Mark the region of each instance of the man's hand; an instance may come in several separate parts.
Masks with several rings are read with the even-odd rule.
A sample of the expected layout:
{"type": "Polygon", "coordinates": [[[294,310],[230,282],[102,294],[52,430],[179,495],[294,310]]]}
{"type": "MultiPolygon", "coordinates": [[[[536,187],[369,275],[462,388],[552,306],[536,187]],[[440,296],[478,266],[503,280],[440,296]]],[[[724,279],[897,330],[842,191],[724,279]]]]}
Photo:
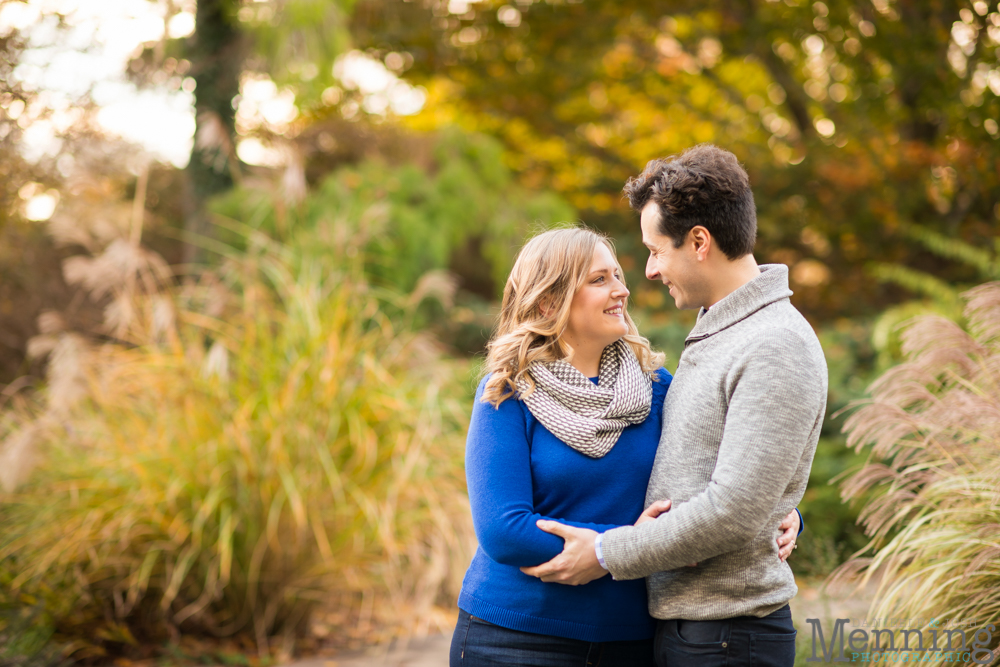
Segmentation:
{"type": "Polygon", "coordinates": [[[663,513],[667,512],[671,506],[671,500],[663,500],[661,501],[657,501],[650,505],[640,516],[637,520],[634,525],[638,526],[643,523],[653,520],[663,513]]]}
{"type": "Polygon", "coordinates": [[[555,521],[539,520],[536,525],[544,531],[564,538],[564,550],[550,561],[537,566],[520,568],[525,574],[539,578],[545,582],[552,582],[570,585],[582,585],[609,574],[598,562],[594,544],[597,533],[592,530],[568,526],[555,521]]]}
{"type": "Polygon", "coordinates": [[[794,508],[784,519],[779,526],[779,529],[783,531],[778,537],[777,541],[779,548],[779,557],[784,562],[789,556],[794,548],[800,525],[799,515],[794,508]]]}

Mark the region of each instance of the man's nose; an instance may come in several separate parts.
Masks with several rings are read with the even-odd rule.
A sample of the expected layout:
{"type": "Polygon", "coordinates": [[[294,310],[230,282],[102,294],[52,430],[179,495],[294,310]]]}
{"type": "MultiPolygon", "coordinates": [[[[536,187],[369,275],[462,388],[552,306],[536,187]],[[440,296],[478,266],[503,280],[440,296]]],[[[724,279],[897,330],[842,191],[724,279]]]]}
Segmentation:
{"type": "Polygon", "coordinates": [[[647,279],[653,280],[657,280],[659,277],[659,273],[655,265],[654,259],[651,255],[647,261],[645,272],[647,279]]]}

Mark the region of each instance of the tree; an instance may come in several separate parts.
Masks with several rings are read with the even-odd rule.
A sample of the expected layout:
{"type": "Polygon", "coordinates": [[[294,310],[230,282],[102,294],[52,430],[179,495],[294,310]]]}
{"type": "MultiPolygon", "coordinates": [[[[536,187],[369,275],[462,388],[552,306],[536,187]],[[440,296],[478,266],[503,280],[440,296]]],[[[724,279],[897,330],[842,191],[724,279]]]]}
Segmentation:
{"type": "MultiPolygon", "coordinates": [[[[196,139],[187,169],[187,180],[190,191],[185,212],[185,230],[200,235],[207,235],[211,227],[205,215],[204,204],[211,197],[232,187],[234,174],[240,173],[235,150],[235,121],[233,100],[239,93],[241,74],[248,42],[236,21],[237,3],[230,0],[200,0],[197,4],[196,31],[189,39],[185,52],[192,65],[191,75],[196,83],[195,91],[197,124],[196,139]]],[[[193,262],[198,256],[196,245],[188,244],[185,251],[186,263],[193,262]]]]}
{"type": "Polygon", "coordinates": [[[637,173],[646,161],[706,140],[729,147],[746,163],[758,196],[761,260],[790,263],[799,305],[813,316],[869,314],[901,296],[898,288],[877,283],[862,267],[875,260],[926,269],[943,279],[962,278],[968,269],[931,255],[904,233],[914,226],[977,244],[996,234],[995,200],[1000,191],[996,175],[1000,79],[995,48],[1000,42],[1000,16],[985,4],[900,2],[701,2],[669,1],[626,3],[606,1],[529,3],[363,0],[355,10],[354,38],[377,56],[406,50],[415,62],[406,76],[430,89],[427,110],[416,124],[433,125],[452,122],[499,136],[507,147],[507,159],[527,184],[553,186],[581,211],[585,220],[607,229],[637,256],[634,216],[626,211],[619,194],[624,179],[637,173]]]}
{"type": "MultiPolygon", "coordinates": [[[[198,0],[195,33],[179,42],[158,44],[146,49],[134,64],[134,78],[140,82],[152,81],[170,57],[176,56],[185,62],[195,83],[196,138],[186,171],[185,230],[194,237],[209,235],[212,229],[205,212],[206,201],[230,189],[240,180],[244,168],[236,152],[237,139],[236,114],[243,82],[248,74],[264,75],[292,89],[301,104],[316,104],[323,89],[332,84],[332,63],[350,42],[346,30],[346,13],[353,0],[275,0],[250,4],[234,0],[198,0]]],[[[193,242],[185,247],[185,263],[204,259],[193,242]]]]}

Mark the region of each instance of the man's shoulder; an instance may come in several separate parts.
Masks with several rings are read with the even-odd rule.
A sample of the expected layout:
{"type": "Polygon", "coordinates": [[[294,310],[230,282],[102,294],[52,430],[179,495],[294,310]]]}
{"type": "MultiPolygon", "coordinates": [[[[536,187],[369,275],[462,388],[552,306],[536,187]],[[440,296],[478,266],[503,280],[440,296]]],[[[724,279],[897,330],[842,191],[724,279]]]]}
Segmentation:
{"type": "Polygon", "coordinates": [[[825,356],[816,333],[802,314],[786,300],[765,306],[744,320],[744,326],[732,332],[742,341],[740,356],[759,362],[766,362],[777,357],[786,358],[794,358],[799,364],[815,367],[816,370],[825,372],[826,366],[825,356]]]}
{"type": "Polygon", "coordinates": [[[752,332],[755,337],[773,337],[789,339],[800,339],[805,343],[819,345],[818,337],[806,318],[787,299],[765,306],[744,320],[742,335],[752,332]]]}

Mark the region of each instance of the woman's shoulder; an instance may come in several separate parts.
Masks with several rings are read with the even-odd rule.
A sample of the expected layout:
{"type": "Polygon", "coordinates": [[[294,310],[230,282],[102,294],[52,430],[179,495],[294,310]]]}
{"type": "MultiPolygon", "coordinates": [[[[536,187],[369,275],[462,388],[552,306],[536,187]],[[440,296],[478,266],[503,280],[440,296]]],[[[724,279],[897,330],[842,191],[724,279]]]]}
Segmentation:
{"type": "Polygon", "coordinates": [[[651,373],[655,384],[660,384],[669,385],[672,379],[671,373],[664,367],[659,367],[651,373]]]}
{"type": "Polygon", "coordinates": [[[666,368],[661,367],[652,372],[653,383],[652,384],[653,398],[654,402],[662,402],[672,380],[672,376],[666,368]]]}
{"type": "Polygon", "coordinates": [[[516,392],[506,398],[497,405],[493,405],[491,402],[485,401],[483,399],[487,384],[494,373],[490,372],[482,377],[479,382],[475,394],[475,407],[479,406],[495,408],[497,412],[504,412],[515,408],[519,409],[522,404],[516,392]]]}

